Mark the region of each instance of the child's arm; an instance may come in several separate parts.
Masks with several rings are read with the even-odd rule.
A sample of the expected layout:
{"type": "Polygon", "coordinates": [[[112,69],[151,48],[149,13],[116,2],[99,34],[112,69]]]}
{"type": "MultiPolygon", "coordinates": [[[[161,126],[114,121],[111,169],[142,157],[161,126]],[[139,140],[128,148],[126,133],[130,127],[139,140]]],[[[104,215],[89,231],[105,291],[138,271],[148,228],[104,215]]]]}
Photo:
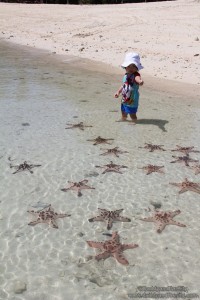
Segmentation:
{"type": "Polygon", "coordinates": [[[144,83],[139,73],[135,76],[135,82],[139,85],[143,85],[144,83]]]}
{"type": "Polygon", "coordinates": [[[117,98],[118,98],[122,91],[123,87],[122,85],[116,93],[115,93],[114,97],[117,98]]]}

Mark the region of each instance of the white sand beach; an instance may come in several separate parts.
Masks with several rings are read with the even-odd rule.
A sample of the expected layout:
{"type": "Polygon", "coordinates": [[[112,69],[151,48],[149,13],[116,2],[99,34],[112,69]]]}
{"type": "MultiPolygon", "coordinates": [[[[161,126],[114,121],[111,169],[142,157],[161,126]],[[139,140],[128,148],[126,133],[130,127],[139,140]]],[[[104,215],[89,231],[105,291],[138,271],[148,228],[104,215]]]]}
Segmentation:
{"type": "Polygon", "coordinates": [[[87,58],[99,62],[105,63],[109,72],[114,67],[116,72],[120,72],[120,65],[124,58],[125,53],[131,51],[138,52],[141,56],[143,64],[145,68],[142,72],[145,78],[147,86],[158,88],[163,82],[155,81],[156,78],[173,80],[169,84],[165,81],[167,88],[173,88],[174,81],[183,83],[192,84],[191,92],[199,92],[200,80],[200,36],[199,32],[200,24],[200,2],[196,0],[179,0],[172,1],[130,4],[108,5],[94,5],[90,6],[86,5],[44,5],[14,4],[0,3],[0,39],[28,46],[47,50],[59,54],[71,55],[83,58],[87,58]]]}
{"type": "MultiPolygon", "coordinates": [[[[200,173],[196,175],[193,167],[198,166],[200,159],[200,141],[199,64],[199,43],[197,39],[199,31],[199,1],[171,1],[167,2],[100,6],[89,6],[0,4],[0,65],[2,76],[0,83],[0,283],[0,300],[120,300],[141,299],[141,293],[153,287],[163,290],[166,299],[172,300],[181,292],[180,299],[196,299],[200,294],[199,284],[200,206],[200,194],[191,190],[180,194],[180,188],[169,183],[180,183],[186,179],[200,185],[200,173]],[[119,85],[123,71],[119,66],[128,50],[139,51],[145,69],[141,72],[145,82],[142,88],[137,124],[115,122],[120,118],[120,99],[114,99],[113,94],[119,85]],[[104,235],[115,231],[119,232],[121,244],[138,244],[139,248],[123,251],[129,265],[122,265],[113,257],[97,261],[93,257],[101,252],[97,249],[90,248],[86,241],[106,241],[111,237],[104,235]],[[28,225],[33,219],[27,210],[40,210],[50,204],[59,213],[66,213],[72,216],[57,219],[58,230],[46,224],[28,225]],[[168,225],[159,235],[154,224],[140,219],[152,215],[156,207],[163,211],[181,211],[174,219],[187,227],[168,225]],[[123,209],[122,216],[130,218],[131,222],[114,222],[111,230],[106,230],[106,222],[87,222],[98,214],[98,208],[113,210],[123,209]],[[83,195],[79,198],[75,190],[60,191],[69,186],[68,181],[79,182],[85,179],[94,190],[82,190],[83,195]],[[178,145],[184,147],[194,147],[188,166],[179,158],[185,154],[175,151],[178,145]],[[103,166],[111,162],[128,167],[121,169],[122,174],[111,172],[103,174],[103,166]],[[32,169],[33,173],[26,170],[12,174],[23,161],[41,166],[32,169]],[[144,167],[150,164],[160,166],[164,173],[146,174],[144,167]],[[100,137],[113,139],[110,144],[93,145],[90,140],[100,137]],[[161,145],[164,150],[151,152],[144,147],[146,143],[161,145]],[[117,155],[103,153],[114,147],[127,152],[117,155]],[[80,123],[93,127],[66,129],[69,125],[80,123]],[[167,291],[175,294],[167,297],[167,291]],[[138,34],[132,38],[131,31],[138,34]],[[127,19],[130,26],[127,34],[127,19]]],[[[160,299],[157,292],[154,298],[160,299]]]]}

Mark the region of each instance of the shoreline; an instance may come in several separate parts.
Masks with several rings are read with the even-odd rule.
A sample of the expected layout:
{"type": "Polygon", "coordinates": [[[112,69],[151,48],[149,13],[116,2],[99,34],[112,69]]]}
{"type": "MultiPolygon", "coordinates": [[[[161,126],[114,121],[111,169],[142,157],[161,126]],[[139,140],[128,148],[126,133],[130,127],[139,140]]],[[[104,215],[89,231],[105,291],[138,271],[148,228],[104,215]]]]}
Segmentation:
{"type": "Polygon", "coordinates": [[[165,90],[192,97],[200,94],[200,77],[199,73],[200,61],[200,55],[199,51],[200,39],[199,33],[200,19],[197,12],[200,3],[193,0],[178,0],[161,2],[102,5],[63,5],[0,3],[0,40],[33,48],[46,51],[63,60],[77,60],[81,64],[92,70],[96,68],[101,72],[123,75],[123,71],[120,67],[126,52],[134,51],[140,54],[144,69],[141,73],[144,79],[146,87],[161,91],[165,90]]]}
{"type": "MultiPolygon", "coordinates": [[[[93,72],[98,72],[98,73],[111,75],[114,77],[112,82],[116,82],[116,86],[120,85],[120,81],[124,71],[122,68],[111,66],[105,63],[101,62],[94,61],[86,58],[82,58],[75,56],[69,55],[55,54],[47,50],[36,48],[15,43],[8,41],[1,42],[9,47],[13,47],[14,44],[19,50],[22,49],[29,52],[32,55],[46,56],[47,60],[51,57],[51,63],[63,63],[67,66],[74,69],[79,68],[93,72]]],[[[174,94],[176,96],[190,97],[190,99],[194,99],[200,96],[200,86],[191,84],[187,84],[187,89],[185,83],[174,81],[176,80],[170,80],[166,79],[158,78],[148,75],[141,74],[144,80],[144,85],[142,88],[150,90],[157,92],[174,94]]]]}

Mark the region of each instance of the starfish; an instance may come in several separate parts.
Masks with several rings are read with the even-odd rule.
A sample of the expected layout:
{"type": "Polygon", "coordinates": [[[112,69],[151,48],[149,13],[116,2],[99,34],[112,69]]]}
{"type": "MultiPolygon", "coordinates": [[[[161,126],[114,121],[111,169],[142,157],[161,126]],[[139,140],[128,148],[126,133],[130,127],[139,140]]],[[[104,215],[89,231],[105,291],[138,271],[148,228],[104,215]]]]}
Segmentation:
{"type": "Polygon", "coordinates": [[[182,147],[178,145],[175,146],[179,149],[170,150],[173,151],[178,151],[183,153],[187,155],[188,154],[192,152],[195,153],[199,153],[200,151],[196,150],[193,150],[194,146],[190,147],[182,147]]]}
{"type": "Polygon", "coordinates": [[[129,263],[125,257],[124,256],[122,252],[128,249],[132,249],[138,247],[138,245],[136,244],[121,244],[119,238],[119,236],[117,232],[113,232],[112,235],[111,239],[104,242],[100,242],[88,241],[87,242],[89,246],[94,248],[98,248],[103,251],[99,254],[95,256],[95,259],[98,261],[102,259],[105,259],[111,256],[112,256],[120,263],[124,265],[128,265],[129,263]]]}
{"type": "Polygon", "coordinates": [[[156,150],[167,151],[165,150],[161,147],[165,145],[154,145],[149,143],[145,143],[145,146],[143,147],[138,147],[141,148],[150,149],[149,153],[150,152],[154,152],[156,150]]]}
{"type": "Polygon", "coordinates": [[[185,166],[189,166],[189,162],[198,162],[198,160],[191,159],[189,156],[189,154],[186,155],[181,157],[172,156],[173,158],[177,158],[177,160],[173,161],[170,162],[173,163],[180,162],[181,164],[181,162],[185,163],[185,166]]]}
{"type": "Polygon", "coordinates": [[[163,231],[167,224],[168,225],[176,225],[182,227],[186,227],[186,225],[180,223],[172,219],[177,215],[181,213],[181,211],[180,210],[172,211],[163,211],[155,210],[155,212],[153,216],[145,218],[143,218],[139,219],[145,221],[149,222],[153,222],[156,223],[157,232],[160,233],[163,231]]]}
{"type": "Polygon", "coordinates": [[[73,182],[69,181],[67,182],[71,185],[67,188],[64,188],[60,190],[65,192],[69,190],[73,190],[77,191],[79,197],[82,196],[81,190],[84,189],[96,189],[87,185],[88,180],[83,180],[79,182],[73,182]]]}
{"type": "Polygon", "coordinates": [[[109,231],[112,227],[113,222],[115,221],[130,222],[131,220],[129,218],[120,216],[120,214],[123,210],[124,209],[114,210],[116,211],[111,211],[104,209],[98,208],[99,212],[100,210],[100,215],[97,216],[89,219],[88,221],[90,222],[99,221],[107,221],[107,228],[109,231]]]}
{"type": "Polygon", "coordinates": [[[113,153],[116,157],[120,157],[119,156],[118,154],[127,153],[129,152],[125,151],[118,150],[119,148],[120,147],[115,147],[111,149],[102,149],[101,147],[101,150],[106,150],[108,151],[99,155],[105,155],[103,156],[111,154],[112,155],[113,153]]]}
{"type": "Polygon", "coordinates": [[[149,164],[150,165],[145,166],[141,168],[138,169],[142,169],[147,170],[147,171],[146,175],[148,175],[154,172],[158,172],[163,174],[164,172],[164,171],[160,169],[164,167],[165,166],[157,166],[149,164]]]}
{"type": "Polygon", "coordinates": [[[30,211],[26,211],[36,217],[36,220],[29,223],[28,225],[34,226],[37,224],[42,223],[46,223],[50,225],[52,227],[58,229],[58,224],[57,226],[56,220],[59,218],[63,218],[72,215],[67,214],[59,213],[54,212],[54,209],[50,206],[52,205],[47,205],[49,206],[44,208],[44,209],[36,211],[32,210],[30,211]]]}
{"type": "Polygon", "coordinates": [[[122,174],[124,173],[120,172],[120,168],[127,168],[127,166],[114,164],[111,160],[110,164],[109,164],[102,166],[96,166],[94,167],[101,168],[105,168],[105,169],[102,174],[105,174],[107,172],[114,172],[122,174]]]}
{"type": "Polygon", "coordinates": [[[86,141],[91,141],[96,142],[92,145],[96,145],[104,143],[107,144],[111,144],[106,141],[113,140],[115,139],[110,138],[112,139],[106,139],[99,136],[95,139],[90,139],[86,141]]]}
{"type": "Polygon", "coordinates": [[[69,129],[78,128],[83,131],[85,127],[94,127],[92,126],[88,126],[83,124],[83,122],[82,122],[75,124],[67,123],[67,125],[72,125],[70,127],[66,127],[65,129],[69,129]]]}
{"type": "Polygon", "coordinates": [[[19,172],[27,170],[32,174],[33,174],[33,171],[31,169],[35,167],[39,167],[42,165],[38,165],[28,164],[25,160],[23,163],[17,166],[15,166],[11,164],[10,163],[10,168],[16,168],[18,169],[14,172],[12,173],[15,174],[19,172]]]}
{"type": "Polygon", "coordinates": [[[190,168],[195,170],[195,175],[199,174],[200,172],[200,165],[193,165],[195,166],[191,166],[190,168]]]}
{"type": "Polygon", "coordinates": [[[170,184],[181,188],[181,191],[180,189],[179,194],[181,194],[188,191],[192,191],[200,194],[200,184],[189,181],[186,177],[185,179],[186,180],[181,183],[170,183],[170,184]]]}

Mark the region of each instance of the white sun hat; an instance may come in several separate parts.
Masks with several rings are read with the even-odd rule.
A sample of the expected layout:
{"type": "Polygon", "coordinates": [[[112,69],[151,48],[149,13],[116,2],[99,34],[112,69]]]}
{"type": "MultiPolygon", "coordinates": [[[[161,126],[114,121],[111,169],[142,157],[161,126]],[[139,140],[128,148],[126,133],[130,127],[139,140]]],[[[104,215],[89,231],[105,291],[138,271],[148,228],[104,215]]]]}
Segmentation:
{"type": "Polygon", "coordinates": [[[127,53],[125,57],[125,59],[121,66],[122,68],[126,68],[127,67],[131,64],[137,65],[135,66],[139,69],[137,70],[140,70],[144,68],[141,64],[140,61],[140,57],[138,53],[132,52],[131,53],[127,53]]]}

